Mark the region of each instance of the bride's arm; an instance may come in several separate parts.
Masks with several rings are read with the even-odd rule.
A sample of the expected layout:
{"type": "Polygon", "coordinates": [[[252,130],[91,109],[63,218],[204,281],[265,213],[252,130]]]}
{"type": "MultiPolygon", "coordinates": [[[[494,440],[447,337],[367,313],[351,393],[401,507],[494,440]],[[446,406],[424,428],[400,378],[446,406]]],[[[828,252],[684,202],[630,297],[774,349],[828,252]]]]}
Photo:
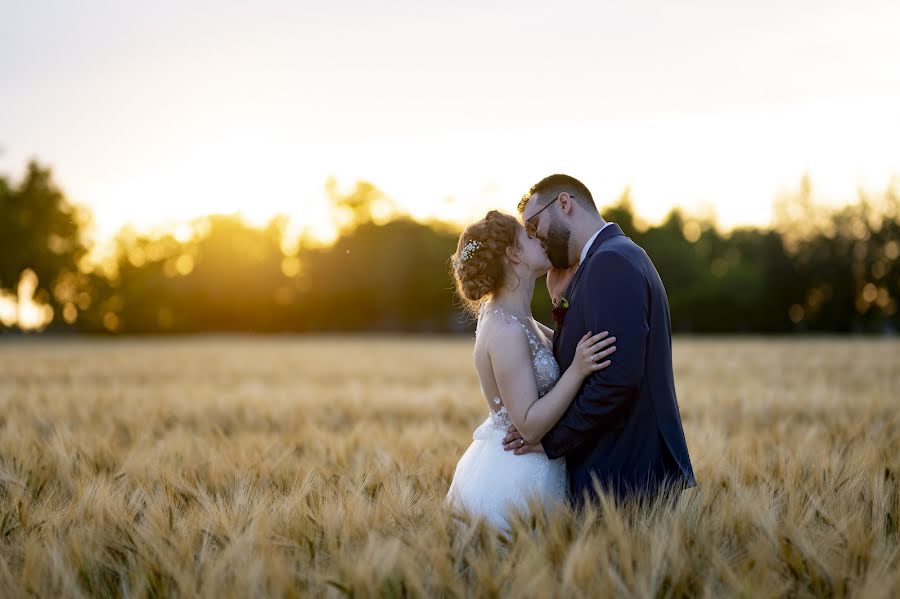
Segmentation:
{"type": "Polygon", "coordinates": [[[601,361],[616,349],[612,345],[616,338],[608,338],[608,333],[602,333],[589,338],[586,334],[579,344],[574,361],[551,390],[539,400],[529,344],[524,331],[517,325],[512,324],[501,327],[490,341],[487,347],[501,398],[517,430],[528,444],[537,443],[559,419],[579,390],[585,377],[589,374],[609,366],[610,360],[601,361]]]}

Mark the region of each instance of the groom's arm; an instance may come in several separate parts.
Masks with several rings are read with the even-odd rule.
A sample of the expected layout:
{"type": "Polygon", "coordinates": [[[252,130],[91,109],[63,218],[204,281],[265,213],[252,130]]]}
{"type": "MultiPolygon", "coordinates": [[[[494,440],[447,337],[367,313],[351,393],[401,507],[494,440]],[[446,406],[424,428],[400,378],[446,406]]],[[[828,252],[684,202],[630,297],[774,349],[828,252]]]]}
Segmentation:
{"type": "Polygon", "coordinates": [[[587,294],[592,304],[585,310],[585,324],[588,331],[609,331],[616,335],[618,348],[609,368],[594,373],[587,378],[581,390],[561,418],[542,439],[541,443],[548,457],[555,458],[562,456],[616,423],[620,417],[620,410],[636,396],[643,375],[647,339],[649,331],[649,289],[643,274],[622,254],[607,251],[596,255],[590,262],[582,284],[588,285],[587,294]]]}

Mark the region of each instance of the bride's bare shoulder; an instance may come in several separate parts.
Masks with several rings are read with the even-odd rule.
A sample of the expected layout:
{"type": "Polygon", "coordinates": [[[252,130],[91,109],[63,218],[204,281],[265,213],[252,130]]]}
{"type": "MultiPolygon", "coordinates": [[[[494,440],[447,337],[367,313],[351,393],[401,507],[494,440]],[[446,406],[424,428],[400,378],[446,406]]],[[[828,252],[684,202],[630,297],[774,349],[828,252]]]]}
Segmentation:
{"type": "Polygon", "coordinates": [[[508,354],[512,350],[519,348],[528,348],[528,341],[526,333],[523,327],[517,322],[500,317],[491,321],[485,331],[482,348],[489,355],[494,355],[502,351],[504,354],[508,354]]]}

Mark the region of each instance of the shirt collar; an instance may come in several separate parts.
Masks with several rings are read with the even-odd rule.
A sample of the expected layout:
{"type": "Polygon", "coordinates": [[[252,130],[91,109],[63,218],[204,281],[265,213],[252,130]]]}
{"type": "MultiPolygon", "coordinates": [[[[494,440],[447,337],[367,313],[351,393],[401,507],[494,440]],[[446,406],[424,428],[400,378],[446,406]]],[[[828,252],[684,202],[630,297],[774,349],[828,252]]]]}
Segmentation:
{"type": "Polygon", "coordinates": [[[597,237],[604,229],[614,223],[611,222],[607,222],[604,226],[597,230],[588,240],[582,249],[579,263],[583,263],[590,248],[597,237]]]}

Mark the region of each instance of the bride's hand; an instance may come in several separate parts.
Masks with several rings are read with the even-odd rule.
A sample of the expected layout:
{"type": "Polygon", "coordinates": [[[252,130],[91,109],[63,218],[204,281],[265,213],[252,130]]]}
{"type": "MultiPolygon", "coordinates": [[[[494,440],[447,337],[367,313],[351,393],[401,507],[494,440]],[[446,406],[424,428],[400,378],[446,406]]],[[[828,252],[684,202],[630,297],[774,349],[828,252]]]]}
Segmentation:
{"type": "Polygon", "coordinates": [[[503,441],[503,446],[505,451],[513,451],[515,455],[520,455],[528,453],[537,452],[544,453],[543,445],[539,442],[532,444],[527,444],[513,424],[507,428],[507,434],[503,441]]]}
{"type": "Polygon", "coordinates": [[[592,373],[606,368],[611,364],[611,360],[603,360],[616,351],[615,341],[617,337],[610,337],[608,331],[591,336],[591,332],[586,333],[579,342],[577,346],[574,359],[571,365],[581,377],[585,378],[592,373]]]}

